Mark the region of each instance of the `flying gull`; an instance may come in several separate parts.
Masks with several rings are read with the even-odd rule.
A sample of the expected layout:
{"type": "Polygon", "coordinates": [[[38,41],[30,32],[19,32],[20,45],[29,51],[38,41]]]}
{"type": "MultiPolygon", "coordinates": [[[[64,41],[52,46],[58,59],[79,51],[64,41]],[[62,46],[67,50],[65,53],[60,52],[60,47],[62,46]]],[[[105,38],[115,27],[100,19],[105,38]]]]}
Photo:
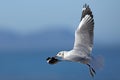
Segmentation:
{"type": "Polygon", "coordinates": [[[92,56],[91,53],[93,47],[94,27],[94,21],[92,12],[90,8],[89,9],[89,5],[85,4],[83,7],[82,12],[81,20],[78,27],[75,32],[75,40],[74,45],[72,50],[68,51],[60,51],[56,56],[51,58],[49,57],[47,58],[47,62],[50,64],[56,64],[57,62],[65,60],[68,61],[76,62],[84,64],[88,66],[89,70],[90,73],[93,78],[96,73],[94,67],[97,64],[95,63],[99,64],[99,62],[96,62],[94,61],[98,59],[94,59],[96,58],[92,56]],[[61,59],[62,60],[58,60],[57,57],[60,57],[61,59]]]}

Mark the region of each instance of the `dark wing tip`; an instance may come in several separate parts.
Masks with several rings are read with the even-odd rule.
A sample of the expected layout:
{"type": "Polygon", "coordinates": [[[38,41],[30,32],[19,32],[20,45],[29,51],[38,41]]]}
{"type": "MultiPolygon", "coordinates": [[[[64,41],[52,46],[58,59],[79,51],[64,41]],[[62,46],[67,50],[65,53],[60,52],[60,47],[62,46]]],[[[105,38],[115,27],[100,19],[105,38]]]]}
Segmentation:
{"type": "Polygon", "coordinates": [[[86,15],[90,15],[93,19],[93,15],[91,9],[90,10],[89,5],[86,4],[84,5],[83,6],[82,12],[81,21],[83,17],[84,18],[86,15]]]}

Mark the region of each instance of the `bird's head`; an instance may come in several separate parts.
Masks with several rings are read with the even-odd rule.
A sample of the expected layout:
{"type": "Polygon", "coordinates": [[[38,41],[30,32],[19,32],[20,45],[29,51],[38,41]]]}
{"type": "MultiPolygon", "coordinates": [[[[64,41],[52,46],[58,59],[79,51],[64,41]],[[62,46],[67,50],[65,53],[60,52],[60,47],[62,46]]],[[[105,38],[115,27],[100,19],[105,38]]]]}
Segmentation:
{"type": "Polygon", "coordinates": [[[61,51],[57,53],[59,54],[56,55],[56,57],[60,57],[63,58],[64,56],[65,51],[61,51]]]}

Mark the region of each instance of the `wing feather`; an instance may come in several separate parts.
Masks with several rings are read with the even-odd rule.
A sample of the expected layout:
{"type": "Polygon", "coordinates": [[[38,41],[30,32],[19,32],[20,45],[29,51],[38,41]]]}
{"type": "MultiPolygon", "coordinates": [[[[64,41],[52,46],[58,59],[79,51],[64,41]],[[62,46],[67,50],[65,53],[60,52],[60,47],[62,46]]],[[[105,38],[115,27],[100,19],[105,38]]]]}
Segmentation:
{"type": "Polygon", "coordinates": [[[83,51],[87,54],[90,54],[91,50],[92,52],[93,42],[93,35],[94,31],[93,33],[94,29],[94,21],[93,17],[92,12],[88,5],[85,4],[83,7],[82,16],[81,17],[81,21],[76,31],[75,32],[75,40],[73,49],[77,50],[75,49],[83,51]]]}

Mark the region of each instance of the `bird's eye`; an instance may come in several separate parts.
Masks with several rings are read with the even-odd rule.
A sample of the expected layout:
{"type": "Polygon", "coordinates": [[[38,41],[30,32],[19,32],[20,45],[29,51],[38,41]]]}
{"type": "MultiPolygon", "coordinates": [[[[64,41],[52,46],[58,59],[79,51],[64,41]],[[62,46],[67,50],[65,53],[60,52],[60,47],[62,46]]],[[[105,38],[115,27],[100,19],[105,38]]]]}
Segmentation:
{"type": "Polygon", "coordinates": [[[61,55],[61,53],[58,54],[61,55]]]}

